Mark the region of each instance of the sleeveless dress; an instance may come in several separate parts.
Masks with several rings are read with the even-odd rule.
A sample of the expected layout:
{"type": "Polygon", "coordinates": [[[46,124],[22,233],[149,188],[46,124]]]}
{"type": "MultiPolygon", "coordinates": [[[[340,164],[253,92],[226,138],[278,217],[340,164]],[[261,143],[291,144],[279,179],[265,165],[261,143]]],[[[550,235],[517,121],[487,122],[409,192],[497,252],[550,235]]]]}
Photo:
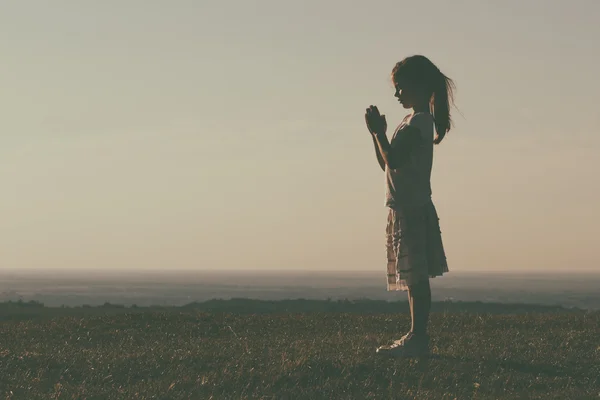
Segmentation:
{"type": "Polygon", "coordinates": [[[386,205],[389,209],[386,231],[387,271],[387,291],[408,290],[409,286],[434,277],[440,276],[449,271],[443,244],[437,211],[432,201],[430,180],[433,158],[434,122],[430,113],[416,113],[406,117],[396,130],[390,143],[393,148],[398,142],[398,138],[407,132],[407,127],[417,128],[421,137],[419,144],[412,151],[408,159],[400,169],[391,169],[386,166],[386,205]]]}

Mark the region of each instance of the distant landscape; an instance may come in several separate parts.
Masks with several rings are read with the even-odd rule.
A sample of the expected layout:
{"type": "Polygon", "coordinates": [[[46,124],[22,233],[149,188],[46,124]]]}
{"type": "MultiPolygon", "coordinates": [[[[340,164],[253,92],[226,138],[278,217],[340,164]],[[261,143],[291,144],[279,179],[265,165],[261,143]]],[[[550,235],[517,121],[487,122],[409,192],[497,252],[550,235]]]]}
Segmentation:
{"type": "MultiPolygon", "coordinates": [[[[262,271],[249,272],[223,271],[134,271],[112,272],[77,271],[24,271],[0,272],[0,302],[13,301],[35,301],[51,307],[62,306],[101,305],[108,302],[114,304],[145,306],[178,306],[214,299],[244,298],[262,300],[308,299],[317,300],[353,300],[362,299],[396,301],[406,299],[405,293],[390,293],[385,290],[384,276],[377,272],[347,272],[343,277],[338,273],[313,271],[297,272],[284,272],[262,271]]],[[[463,273],[453,272],[445,277],[432,279],[433,301],[447,301],[536,304],[595,310],[600,309],[600,273],[544,274],[514,274],[494,272],[463,273]]]]}

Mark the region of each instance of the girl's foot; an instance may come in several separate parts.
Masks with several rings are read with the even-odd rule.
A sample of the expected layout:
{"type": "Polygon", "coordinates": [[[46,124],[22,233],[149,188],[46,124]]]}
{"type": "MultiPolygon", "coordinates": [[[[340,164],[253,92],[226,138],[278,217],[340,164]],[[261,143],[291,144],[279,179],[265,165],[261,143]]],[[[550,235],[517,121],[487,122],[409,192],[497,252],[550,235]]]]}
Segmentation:
{"type": "Polygon", "coordinates": [[[394,341],[393,343],[396,344],[402,344],[412,333],[412,331],[410,331],[407,333],[399,339],[394,341]]]}
{"type": "Polygon", "coordinates": [[[423,334],[418,335],[411,332],[399,340],[395,341],[392,345],[387,345],[381,346],[375,351],[380,355],[392,357],[405,357],[409,358],[414,357],[421,357],[429,355],[429,335],[423,334]]]}

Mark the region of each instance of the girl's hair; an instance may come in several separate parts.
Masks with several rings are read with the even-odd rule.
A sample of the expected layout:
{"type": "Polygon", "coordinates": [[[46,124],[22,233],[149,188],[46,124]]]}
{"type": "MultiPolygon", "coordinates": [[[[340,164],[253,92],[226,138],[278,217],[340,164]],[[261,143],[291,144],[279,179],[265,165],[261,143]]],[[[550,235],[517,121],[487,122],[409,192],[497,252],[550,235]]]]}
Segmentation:
{"type": "Polygon", "coordinates": [[[397,63],[392,70],[392,80],[396,84],[400,81],[423,88],[430,99],[430,107],[434,120],[437,135],[434,141],[435,144],[439,144],[447,133],[451,130],[452,122],[450,112],[450,106],[454,104],[454,94],[455,86],[452,80],[442,73],[427,57],[420,55],[413,55],[397,63]]]}

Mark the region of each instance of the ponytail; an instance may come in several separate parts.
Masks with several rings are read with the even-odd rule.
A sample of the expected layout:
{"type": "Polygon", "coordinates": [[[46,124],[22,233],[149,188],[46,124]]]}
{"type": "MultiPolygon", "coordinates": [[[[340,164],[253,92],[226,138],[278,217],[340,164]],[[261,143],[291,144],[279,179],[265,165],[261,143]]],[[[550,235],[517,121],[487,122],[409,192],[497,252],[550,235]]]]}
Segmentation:
{"type": "Polygon", "coordinates": [[[453,81],[436,68],[438,76],[434,81],[433,91],[431,104],[436,132],[437,134],[434,143],[439,144],[443,139],[447,132],[449,132],[452,126],[452,121],[450,113],[450,107],[453,102],[454,89],[455,87],[453,81]]]}

